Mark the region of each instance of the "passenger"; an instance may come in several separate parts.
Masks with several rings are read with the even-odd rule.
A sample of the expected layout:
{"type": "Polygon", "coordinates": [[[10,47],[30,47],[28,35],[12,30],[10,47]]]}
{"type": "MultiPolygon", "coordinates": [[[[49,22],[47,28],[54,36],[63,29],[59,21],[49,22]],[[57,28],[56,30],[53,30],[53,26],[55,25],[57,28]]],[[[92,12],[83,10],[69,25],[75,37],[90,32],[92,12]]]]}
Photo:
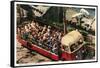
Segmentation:
{"type": "Polygon", "coordinates": [[[33,29],[32,28],[30,22],[28,25],[29,30],[33,29]]]}
{"type": "Polygon", "coordinates": [[[48,35],[50,35],[51,30],[51,26],[48,26],[47,31],[48,35]]]}
{"type": "Polygon", "coordinates": [[[25,32],[29,33],[30,31],[27,25],[26,24],[24,30],[25,28],[25,32]]]}
{"type": "Polygon", "coordinates": [[[18,36],[20,36],[21,32],[20,28],[18,26],[17,31],[18,36]]]}
{"type": "Polygon", "coordinates": [[[50,37],[49,39],[48,37],[47,44],[49,49],[51,50],[52,48],[52,37],[50,37]]]}
{"type": "Polygon", "coordinates": [[[34,22],[32,22],[31,25],[32,29],[35,30],[36,30],[36,26],[34,22]]]}
{"type": "Polygon", "coordinates": [[[47,38],[48,34],[46,32],[43,36],[43,39],[44,41],[48,39],[47,38]]]}
{"type": "Polygon", "coordinates": [[[52,46],[52,51],[53,53],[57,53],[56,51],[57,49],[57,45],[56,47],[57,43],[54,43],[53,48],[52,46]]]}
{"type": "Polygon", "coordinates": [[[44,25],[42,32],[43,35],[45,33],[47,28],[46,29],[46,25],[44,25]]]}
{"type": "Polygon", "coordinates": [[[44,49],[48,49],[53,52],[57,54],[59,49],[61,48],[59,46],[61,45],[60,40],[61,42],[61,37],[63,36],[63,32],[59,32],[61,31],[51,29],[51,26],[46,27],[46,25],[43,26],[39,25],[36,21],[36,24],[33,20],[32,23],[29,23],[22,26],[20,32],[21,30],[21,36],[22,36],[24,40],[26,40],[30,39],[31,42],[36,44],[40,46],[41,47],[46,48],[44,49]]]}
{"type": "Polygon", "coordinates": [[[58,37],[59,43],[61,40],[61,35],[63,34],[59,33],[58,37]]]}

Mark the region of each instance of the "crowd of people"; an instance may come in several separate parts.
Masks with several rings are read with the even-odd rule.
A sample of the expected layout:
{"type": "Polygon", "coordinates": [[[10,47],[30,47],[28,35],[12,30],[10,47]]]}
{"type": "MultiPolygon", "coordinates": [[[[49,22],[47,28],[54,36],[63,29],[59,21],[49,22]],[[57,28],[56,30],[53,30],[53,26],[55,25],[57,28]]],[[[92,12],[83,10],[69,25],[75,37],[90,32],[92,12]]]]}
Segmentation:
{"type": "Polygon", "coordinates": [[[29,42],[32,42],[33,44],[37,44],[36,45],[41,47],[56,54],[58,54],[60,47],[61,43],[61,39],[64,33],[62,33],[64,32],[60,30],[47,25],[43,25],[42,23],[42,25],[35,21],[33,21],[29,23],[29,22],[26,23],[22,25],[22,23],[20,27],[20,24],[17,28],[17,34],[23,39],[29,42]]]}

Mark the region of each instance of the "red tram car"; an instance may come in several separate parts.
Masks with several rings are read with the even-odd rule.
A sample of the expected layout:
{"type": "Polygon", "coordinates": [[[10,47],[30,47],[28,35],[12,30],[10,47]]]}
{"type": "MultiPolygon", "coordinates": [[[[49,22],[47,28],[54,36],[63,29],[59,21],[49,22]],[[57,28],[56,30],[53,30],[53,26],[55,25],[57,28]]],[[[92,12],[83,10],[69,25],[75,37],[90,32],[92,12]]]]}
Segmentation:
{"type": "Polygon", "coordinates": [[[80,32],[76,30],[74,30],[70,32],[62,37],[61,42],[61,53],[62,54],[58,55],[47,50],[42,48],[43,47],[40,47],[34,44],[29,44],[27,45],[28,42],[22,39],[18,36],[17,37],[18,42],[20,42],[22,46],[23,46],[29,49],[37,52],[38,53],[42,54],[44,56],[56,61],[61,60],[65,61],[72,60],[82,60],[83,59],[83,55],[82,54],[85,50],[84,46],[85,42],[84,44],[84,39],[80,32]]]}

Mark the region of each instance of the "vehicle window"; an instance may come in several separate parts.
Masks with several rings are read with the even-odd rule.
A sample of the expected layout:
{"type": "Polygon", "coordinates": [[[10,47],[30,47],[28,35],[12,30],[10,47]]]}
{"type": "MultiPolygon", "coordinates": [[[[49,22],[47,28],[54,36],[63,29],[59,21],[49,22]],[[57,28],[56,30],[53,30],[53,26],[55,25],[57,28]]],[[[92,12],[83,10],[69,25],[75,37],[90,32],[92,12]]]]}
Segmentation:
{"type": "Polygon", "coordinates": [[[78,44],[82,44],[83,42],[83,40],[81,38],[78,42],[78,44]]]}
{"type": "Polygon", "coordinates": [[[74,44],[73,45],[72,44],[70,48],[71,52],[72,52],[76,50],[79,46],[80,45],[74,44]]]}
{"type": "Polygon", "coordinates": [[[68,46],[63,46],[64,50],[68,52],[69,50],[68,46]]]}

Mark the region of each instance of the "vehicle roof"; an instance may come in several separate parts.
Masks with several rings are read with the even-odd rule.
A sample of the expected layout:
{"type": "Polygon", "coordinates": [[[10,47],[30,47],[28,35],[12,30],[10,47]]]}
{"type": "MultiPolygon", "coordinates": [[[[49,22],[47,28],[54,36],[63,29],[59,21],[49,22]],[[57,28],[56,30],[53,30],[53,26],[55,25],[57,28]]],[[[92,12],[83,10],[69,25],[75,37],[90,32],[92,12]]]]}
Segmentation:
{"type": "Polygon", "coordinates": [[[79,31],[75,30],[74,30],[70,32],[69,33],[62,37],[61,41],[62,45],[69,46],[70,46],[78,41],[79,41],[80,38],[84,38],[83,37],[79,31]]]}

